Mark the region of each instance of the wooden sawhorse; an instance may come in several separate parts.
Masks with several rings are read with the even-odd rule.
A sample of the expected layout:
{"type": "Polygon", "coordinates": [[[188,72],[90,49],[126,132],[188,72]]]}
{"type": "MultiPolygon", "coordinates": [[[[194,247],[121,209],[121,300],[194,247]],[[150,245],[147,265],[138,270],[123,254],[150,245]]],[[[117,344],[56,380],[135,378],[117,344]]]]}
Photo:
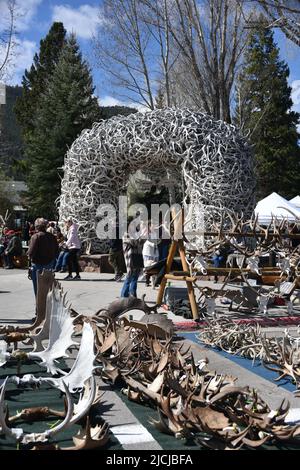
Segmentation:
{"type": "Polygon", "coordinates": [[[195,320],[199,319],[199,315],[198,308],[195,297],[193,282],[190,276],[189,272],[189,268],[186,260],[185,251],[184,247],[183,240],[173,240],[170,247],[167,259],[166,265],[166,269],[165,274],[161,282],[157,298],[157,304],[160,305],[162,304],[163,297],[166,285],[168,279],[176,280],[176,276],[171,273],[171,268],[177,249],[179,253],[184,273],[187,275],[181,275],[179,280],[185,280],[187,287],[189,300],[194,321],[195,320]]]}

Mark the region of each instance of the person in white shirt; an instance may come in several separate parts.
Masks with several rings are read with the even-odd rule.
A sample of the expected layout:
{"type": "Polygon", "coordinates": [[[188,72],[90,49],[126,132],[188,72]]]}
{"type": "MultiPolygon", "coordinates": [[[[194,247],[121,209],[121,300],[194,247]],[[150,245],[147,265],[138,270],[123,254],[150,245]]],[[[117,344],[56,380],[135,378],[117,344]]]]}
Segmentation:
{"type": "Polygon", "coordinates": [[[65,223],[67,231],[67,239],[65,244],[68,249],[69,253],[68,262],[68,272],[69,270],[68,276],[63,280],[80,280],[81,278],[79,273],[80,267],[78,261],[78,256],[81,246],[81,242],[78,235],[78,225],[70,218],[68,218],[65,223]],[[74,277],[72,276],[73,267],[77,275],[74,277]]]}
{"type": "MultiPolygon", "coordinates": [[[[158,233],[153,225],[151,221],[148,222],[147,235],[146,233],[147,238],[143,246],[143,250],[142,252],[143,256],[144,268],[147,268],[158,262],[159,258],[159,254],[158,243],[159,245],[158,233]]],[[[149,286],[149,282],[150,276],[145,271],[146,279],[146,285],[149,286]]]]}

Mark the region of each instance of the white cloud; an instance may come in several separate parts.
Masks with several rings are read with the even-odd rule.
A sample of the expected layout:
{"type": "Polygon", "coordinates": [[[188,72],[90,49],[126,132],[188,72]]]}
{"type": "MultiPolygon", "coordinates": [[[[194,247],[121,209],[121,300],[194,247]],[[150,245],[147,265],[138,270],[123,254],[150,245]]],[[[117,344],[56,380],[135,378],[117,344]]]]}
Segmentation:
{"type": "MultiPolygon", "coordinates": [[[[36,14],[38,7],[42,2],[44,0],[17,0],[14,13],[15,13],[15,22],[16,30],[19,32],[25,31],[29,29],[36,14]]],[[[0,31],[5,30],[9,26],[9,22],[10,18],[8,7],[8,0],[0,0],[0,15],[1,19],[0,24],[0,31]]]]}
{"type": "Polygon", "coordinates": [[[13,85],[21,84],[21,80],[26,68],[29,69],[33,61],[33,57],[37,49],[37,45],[35,42],[27,40],[17,40],[16,52],[16,56],[11,64],[10,69],[8,74],[10,78],[8,78],[7,83],[13,85]]]}
{"type": "Polygon", "coordinates": [[[25,70],[25,68],[29,68],[31,65],[33,61],[33,56],[37,49],[37,45],[34,41],[24,40],[22,41],[18,41],[18,58],[17,56],[16,66],[18,70],[25,70]]]}
{"type": "Polygon", "coordinates": [[[300,105],[300,80],[295,80],[291,83],[292,91],[292,99],[295,106],[300,105]]]}
{"type": "Polygon", "coordinates": [[[107,95],[101,98],[99,98],[99,102],[100,106],[106,107],[107,106],[120,106],[131,107],[136,109],[141,112],[144,112],[149,111],[149,108],[137,103],[128,101],[129,102],[124,102],[113,97],[114,96],[107,95]]]}
{"type": "Polygon", "coordinates": [[[85,39],[89,39],[96,33],[97,29],[101,24],[101,20],[99,17],[99,8],[90,5],[84,4],[77,9],[73,8],[69,5],[58,5],[54,6],[53,10],[52,21],[59,21],[63,22],[64,26],[68,32],[75,32],[78,37],[85,39]]]}
{"type": "Polygon", "coordinates": [[[121,102],[120,100],[114,98],[114,97],[108,95],[104,97],[99,99],[100,105],[103,106],[128,106],[128,103],[121,102]]]}
{"type": "Polygon", "coordinates": [[[32,24],[33,19],[37,11],[38,7],[42,2],[44,0],[17,0],[17,30],[20,31],[25,31],[29,29],[32,24]]]}

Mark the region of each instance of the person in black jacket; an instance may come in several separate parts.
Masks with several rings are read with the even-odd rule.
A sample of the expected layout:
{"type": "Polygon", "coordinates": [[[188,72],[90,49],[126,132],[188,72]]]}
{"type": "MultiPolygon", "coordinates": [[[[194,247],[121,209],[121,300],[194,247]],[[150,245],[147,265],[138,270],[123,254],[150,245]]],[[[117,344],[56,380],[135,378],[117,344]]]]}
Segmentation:
{"type": "Polygon", "coordinates": [[[59,250],[56,238],[53,234],[46,232],[48,222],[42,218],[38,218],[35,222],[35,227],[36,233],[31,238],[28,253],[28,257],[31,263],[31,278],[35,295],[37,295],[37,272],[41,272],[44,270],[54,270],[55,265],[59,250]]]}
{"type": "Polygon", "coordinates": [[[30,239],[30,225],[31,225],[29,221],[26,221],[24,225],[22,237],[24,241],[25,241],[27,245],[30,239]]]}
{"type": "Polygon", "coordinates": [[[122,239],[119,238],[119,227],[117,223],[115,226],[116,233],[115,234],[115,238],[111,240],[110,241],[109,259],[108,260],[111,266],[113,267],[115,276],[114,275],[114,280],[117,281],[121,281],[123,276],[123,269],[124,261],[123,250],[122,239]]]}
{"type": "Polygon", "coordinates": [[[7,232],[7,236],[9,237],[9,241],[7,246],[4,252],[3,257],[4,261],[5,269],[12,269],[14,268],[13,261],[13,257],[16,256],[21,256],[22,254],[22,244],[21,240],[17,234],[12,230],[11,230],[7,232]]]}

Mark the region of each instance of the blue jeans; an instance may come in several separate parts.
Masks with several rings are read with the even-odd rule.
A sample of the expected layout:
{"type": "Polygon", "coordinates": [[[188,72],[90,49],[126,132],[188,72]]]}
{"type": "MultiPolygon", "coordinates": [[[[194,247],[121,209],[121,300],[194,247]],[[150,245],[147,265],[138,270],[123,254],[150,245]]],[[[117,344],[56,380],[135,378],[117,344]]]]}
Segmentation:
{"type": "Polygon", "coordinates": [[[223,256],[219,255],[214,255],[212,258],[214,267],[218,268],[220,267],[222,262],[224,258],[223,256]]]}
{"type": "Polygon", "coordinates": [[[13,255],[10,254],[6,255],[4,254],[3,256],[5,265],[6,267],[10,267],[12,268],[14,267],[13,260],[13,255]]]}
{"type": "Polygon", "coordinates": [[[168,255],[170,244],[163,244],[160,249],[160,255],[159,259],[162,260],[167,258],[168,256],[168,255]]]}
{"type": "Polygon", "coordinates": [[[121,297],[129,297],[129,295],[131,295],[135,297],[137,296],[137,283],[140,271],[140,269],[134,269],[131,274],[127,274],[127,275],[124,282],[121,293],[121,297]]]}
{"type": "Polygon", "coordinates": [[[37,272],[41,272],[45,269],[46,270],[53,270],[55,265],[55,260],[54,260],[49,263],[50,264],[44,265],[32,263],[31,266],[32,270],[31,271],[31,275],[33,286],[35,297],[37,294],[37,272]]]}
{"type": "Polygon", "coordinates": [[[68,263],[69,253],[68,251],[61,251],[59,254],[58,258],[56,262],[55,270],[59,270],[63,268],[67,268],[68,267],[68,263]]]}

